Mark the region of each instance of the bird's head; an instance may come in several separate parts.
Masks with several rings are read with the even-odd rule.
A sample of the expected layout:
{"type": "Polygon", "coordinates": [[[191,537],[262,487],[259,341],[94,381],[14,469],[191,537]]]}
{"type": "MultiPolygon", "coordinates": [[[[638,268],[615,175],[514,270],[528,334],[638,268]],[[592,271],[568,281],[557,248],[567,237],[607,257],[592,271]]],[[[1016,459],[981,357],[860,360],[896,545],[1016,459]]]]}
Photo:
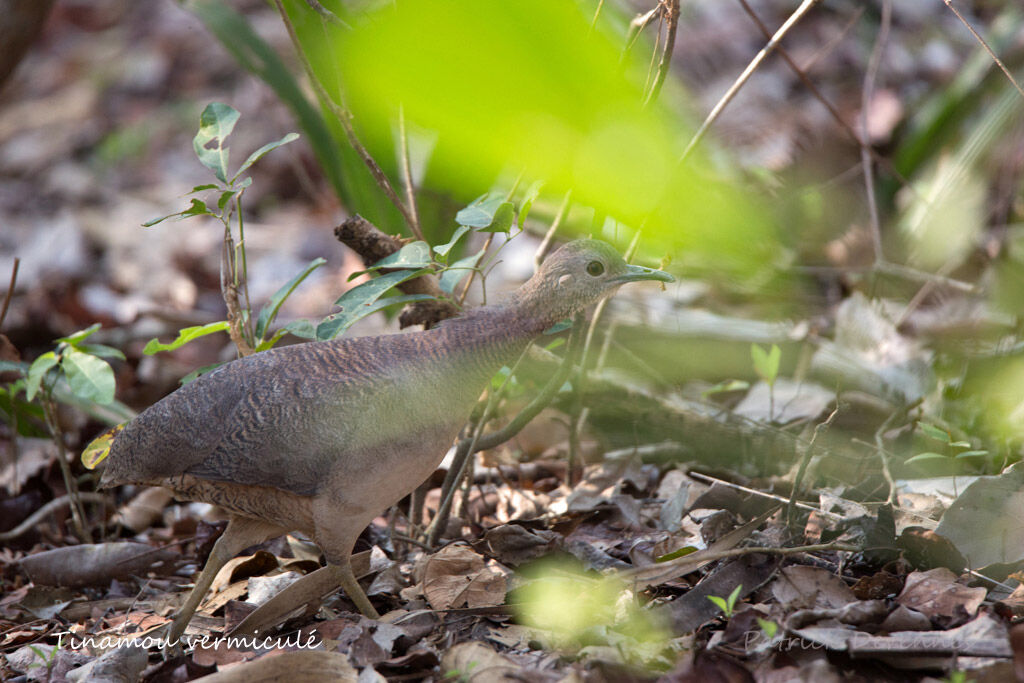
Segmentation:
{"type": "Polygon", "coordinates": [[[566,244],[551,254],[542,264],[539,270],[517,293],[518,302],[536,311],[543,311],[545,316],[555,321],[571,316],[591,304],[613,293],[623,284],[643,280],[674,282],[674,277],[660,270],[627,264],[615,248],[603,241],[591,239],[579,239],[566,244]]]}

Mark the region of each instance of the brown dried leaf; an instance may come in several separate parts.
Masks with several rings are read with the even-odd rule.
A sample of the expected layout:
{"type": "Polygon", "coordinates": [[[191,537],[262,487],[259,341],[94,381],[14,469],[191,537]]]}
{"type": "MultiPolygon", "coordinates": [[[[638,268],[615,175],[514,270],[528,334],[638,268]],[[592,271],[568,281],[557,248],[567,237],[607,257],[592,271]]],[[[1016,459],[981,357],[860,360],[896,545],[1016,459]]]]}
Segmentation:
{"type": "Polygon", "coordinates": [[[155,564],[173,556],[170,551],[140,543],[118,542],[119,543],[87,544],[57,548],[32,555],[21,560],[20,565],[34,583],[68,587],[75,587],[91,585],[106,585],[114,578],[122,578],[135,574],[143,574],[155,564]]]}
{"type": "Polygon", "coordinates": [[[907,576],[905,587],[896,600],[900,604],[920,612],[934,620],[962,623],[975,614],[986,596],[987,591],[983,587],[971,588],[957,582],[957,577],[949,570],[942,567],[922,572],[914,572],[907,576]]]}
{"type": "Polygon", "coordinates": [[[501,572],[486,566],[482,556],[464,545],[450,545],[440,550],[426,560],[423,584],[424,595],[435,611],[466,606],[471,608],[494,606],[504,603],[506,591],[506,579],[501,572]]]}
{"type": "Polygon", "coordinates": [[[773,596],[787,611],[798,609],[831,609],[840,608],[857,600],[850,588],[840,579],[827,570],[815,567],[799,566],[790,566],[783,569],[771,587],[773,596]]]}

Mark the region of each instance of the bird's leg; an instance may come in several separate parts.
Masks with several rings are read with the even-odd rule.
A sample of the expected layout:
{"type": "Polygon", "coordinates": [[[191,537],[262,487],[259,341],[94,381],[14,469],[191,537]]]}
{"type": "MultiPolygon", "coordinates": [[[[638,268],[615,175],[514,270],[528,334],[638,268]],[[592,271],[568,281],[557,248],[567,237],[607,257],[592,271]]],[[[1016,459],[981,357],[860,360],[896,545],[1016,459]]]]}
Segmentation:
{"type": "Polygon", "coordinates": [[[347,556],[337,564],[331,563],[332,574],[348,596],[364,616],[376,620],[380,618],[379,614],[370,602],[354,575],[349,557],[347,556]]]}
{"type": "Polygon", "coordinates": [[[221,568],[231,559],[244,549],[270,538],[287,533],[283,528],[265,522],[239,516],[232,516],[226,529],[216,542],[206,563],[185,603],[174,618],[168,636],[168,644],[173,646],[184,632],[189,622],[221,568]]]}

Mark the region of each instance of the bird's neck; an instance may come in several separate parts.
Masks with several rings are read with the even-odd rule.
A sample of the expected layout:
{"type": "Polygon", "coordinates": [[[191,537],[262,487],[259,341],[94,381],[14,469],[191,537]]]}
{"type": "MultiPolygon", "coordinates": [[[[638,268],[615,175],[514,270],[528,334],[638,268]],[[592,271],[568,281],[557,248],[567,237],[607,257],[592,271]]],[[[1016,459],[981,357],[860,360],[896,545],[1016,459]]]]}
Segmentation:
{"type": "Polygon", "coordinates": [[[565,316],[563,311],[553,311],[539,304],[535,298],[519,296],[519,291],[507,303],[485,306],[471,311],[457,318],[444,322],[437,330],[445,339],[450,348],[463,349],[470,357],[472,362],[490,375],[502,366],[513,362],[528,344],[565,316]]]}

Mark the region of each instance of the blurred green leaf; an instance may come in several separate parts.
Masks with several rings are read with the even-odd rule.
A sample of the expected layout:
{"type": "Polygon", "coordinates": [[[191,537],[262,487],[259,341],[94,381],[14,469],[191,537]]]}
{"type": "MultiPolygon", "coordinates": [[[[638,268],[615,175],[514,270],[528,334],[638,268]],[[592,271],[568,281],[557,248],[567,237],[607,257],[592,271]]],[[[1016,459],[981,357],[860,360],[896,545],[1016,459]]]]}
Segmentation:
{"type": "Polygon", "coordinates": [[[433,247],[433,250],[435,254],[443,258],[448,256],[449,252],[453,249],[456,244],[471,228],[465,225],[457,227],[451,238],[447,243],[433,247]]]}
{"type": "Polygon", "coordinates": [[[180,379],[179,383],[183,386],[193,381],[199,377],[212,371],[225,364],[228,361],[221,361],[209,365],[203,366],[189,373],[180,379]]]}
{"type": "Polygon", "coordinates": [[[751,345],[751,354],[755,370],[760,378],[770,385],[774,384],[777,378],[779,370],[781,357],[781,349],[777,344],[773,344],[767,352],[760,345],[751,345]]]}
{"type": "Polygon", "coordinates": [[[465,226],[491,232],[507,232],[511,225],[514,214],[514,205],[501,197],[486,198],[486,196],[477,200],[457,213],[455,219],[459,225],[465,226]]]}
{"type": "Polygon", "coordinates": [[[199,129],[193,140],[193,148],[200,162],[205,166],[213,171],[218,180],[227,184],[227,173],[229,157],[229,150],[225,143],[239,118],[239,112],[228,105],[221,103],[215,102],[207,105],[201,113],[199,129]]]}
{"type": "Polygon", "coordinates": [[[89,327],[74,333],[65,337],[62,337],[55,340],[58,343],[66,343],[72,346],[75,346],[93,334],[101,328],[101,323],[95,323],[89,327]]]}
{"type": "Polygon", "coordinates": [[[930,438],[944,443],[949,444],[951,440],[950,434],[945,430],[931,424],[923,422],[919,422],[918,425],[923,433],[930,438]]]}
{"type": "Polygon", "coordinates": [[[698,548],[691,546],[685,546],[674,551],[655,558],[655,562],[659,563],[673,560],[697,552],[698,548]]]}
{"type": "Polygon", "coordinates": [[[476,254],[462,259],[447,267],[440,275],[439,282],[442,290],[450,294],[458,283],[476,267],[478,262],[484,254],[483,249],[476,254]]]}
{"type": "Polygon", "coordinates": [[[147,221],[142,224],[143,227],[151,227],[169,219],[174,218],[180,220],[184,218],[201,215],[214,215],[203,201],[193,198],[188,208],[182,211],[170,214],[154,219],[147,221]]]}
{"type": "Polygon", "coordinates": [[[316,332],[316,340],[325,340],[334,338],[343,332],[354,323],[366,316],[393,305],[403,304],[432,299],[430,295],[420,294],[389,297],[370,303],[364,303],[336,314],[327,317],[318,326],[316,332]]]}
{"type": "Polygon", "coordinates": [[[299,134],[292,132],[287,134],[279,140],[265,144],[250,155],[231,179],[232,184],[250,167],[257,161],[269,152],[293,141],[299,139],[299,134]]]}
{"type": "Polygon", "coordinates": [[[256,339],[262,339],[275,318],[282,304],[304,280],[315,270],[327,261],[322,258],[316,258],[308,263],[303,270],[278,289],[267,304],[261,310],[258,316],[255,331],[256,339]]]}
{"type": "Polygon", "coordinates": [[[535,181],[528,189],[520,207],[518,219],[518,228],[522,229],[534,202],[539,196],[540,191],[543,186],[543,181],[535,181]]]}
{"type": "Polygon", "coordinates": [[[96,357],[72,348],[62,357],[61,366],[67,378],[71,391],[80,398],[104,405],[113,402],[115,391],[115,380],[113,371],[109,364],[96,357]]]}
{"type": "Polygon", "coordinates": [[[44,377],[48,371],[60,363],[60,359],[53,351],[42,354],[34,360],[29,368],[26,380],[26,396],[29,401],[33,400],[36,394],[39,390],[44,377]]]}
{"type": "Polygon", "coordinates": [[[950,458],[942,454],[931,452],[925,452],[913,456],[905,461],[905,464],[925,464],[939,462],[949,462],[950,458]]]}
{"type": "Polygon", "coordinates": [[[229,329],[229,323],[226,321],[219,321],[204,325],[184,328],[180,330],[176,339],[171,342],[166,344],[162,343],[156,338],[150,340],[143,349],[143,353],[147,355],[152,355],[159,352],[174,350],[195,339],[204,336],[229,329]]]}
{"type": "Polygon", "coordinates": [[[102,358],[115,358],[121,360],[126,360],[124,353],[118,349],[104,344],[79,344],[75,347],[84,352],[102,358]]]}
{"type": "Polygon", "coordinates": [[[371,272],[386,268],[391,269],[403,268],[414,269],[422,269],[432,264],[429,245],[422,241],[415,241],[401,247],[398,251],[376,262],[366,270],[353,274],[349,279],[367,272],[371,272]]]}

